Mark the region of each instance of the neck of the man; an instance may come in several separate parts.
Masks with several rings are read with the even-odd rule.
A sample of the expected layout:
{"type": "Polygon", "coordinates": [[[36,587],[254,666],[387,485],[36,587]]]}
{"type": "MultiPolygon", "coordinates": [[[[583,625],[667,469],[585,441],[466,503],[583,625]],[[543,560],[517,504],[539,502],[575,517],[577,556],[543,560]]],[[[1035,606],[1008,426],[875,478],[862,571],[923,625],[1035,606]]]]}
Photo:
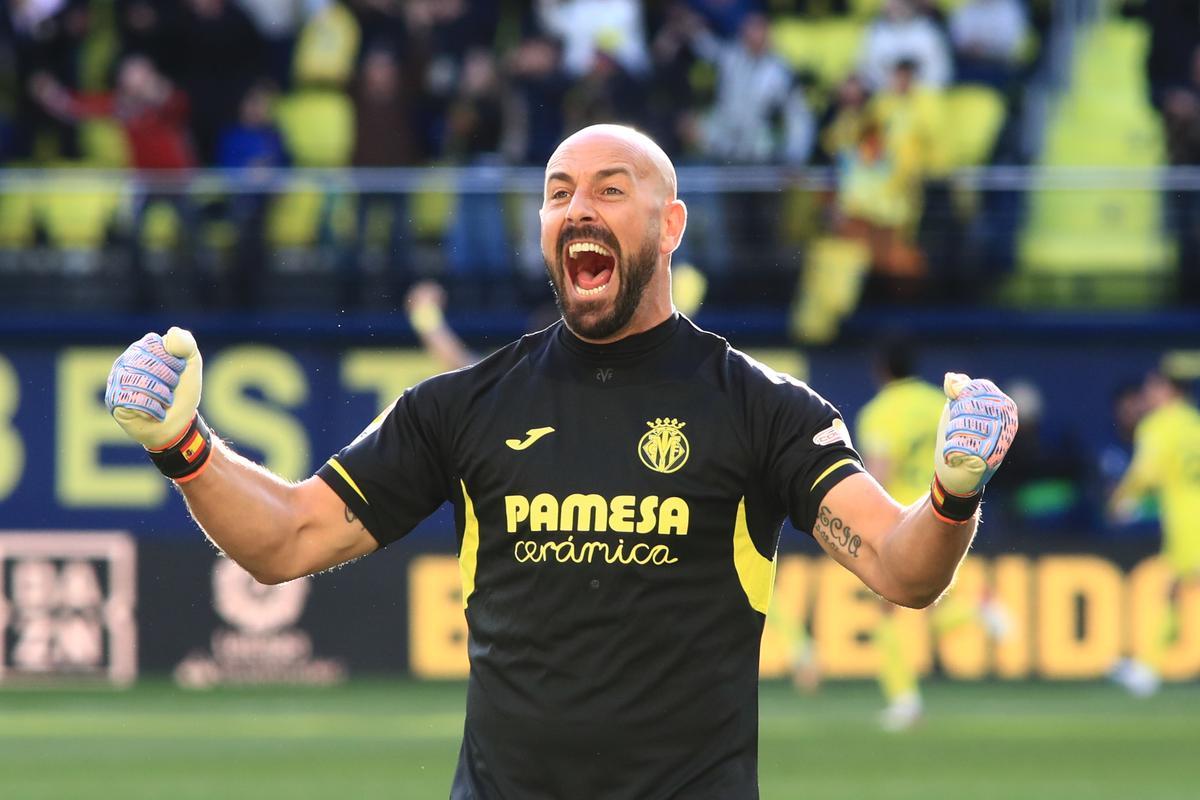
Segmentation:
{"type": "MultiPolygon", "coordinates": [[[[586,337],[571,328],[571,332],[580,340],[591,344],[611,344],[626,338],[648,331],[669,319],[675,312],[674,306],[668,298],[665,307],[655,302],[653,309],[648,309],[645,303],[641,306],[627,325],[610,337],[597,339],[586,337]]],[[[564,319],[564,324],[570,327],[564,319]]]]}

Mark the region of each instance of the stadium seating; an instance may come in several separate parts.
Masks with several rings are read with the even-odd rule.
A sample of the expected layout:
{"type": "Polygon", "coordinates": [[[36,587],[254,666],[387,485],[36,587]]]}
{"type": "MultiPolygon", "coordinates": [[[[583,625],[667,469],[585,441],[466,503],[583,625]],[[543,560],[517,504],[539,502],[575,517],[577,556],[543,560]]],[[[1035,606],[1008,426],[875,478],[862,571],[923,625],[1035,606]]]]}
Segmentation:
{"type": "Polygon", "coordinates": [[[858,60],[865,27],[861,21],[850,18],[817,19],[794,17],[782,17],[772,22],[771,34],[774,47],[793,69],[814,76],[819,87],[826,89],[835,86],[851,72],[858,60]]]}
{"type": "Polygon", "coordinates": [[[950,150],[949,162],[952,168],[980,166],[989,162],[1005,118],[1006,110],[1003,98],[994,90],[984,86],[967,85],[950,88],[945,94],[945,118],[951,122],[945,132],[945,144],[950,150]]]}
{"type": "Polygon", "coordinates": [[[35,194],[14,189],[7,189],[0,193],[0,250],[15,250],[29,247],[33,244],[35,233],[35,194]]]}
{"type": "MultiPolygon", "coordinates": [[[[1140,302],[1154,302],[1165,283],[1143,280],[1151,275],[1165,275],[1172,266],[1172,246],[1163,232],[1161,198],[1155,190],[1108,189],[1066,190],[1051,187],[1032,191],[1027,222],[1019,243],[1019,273],[1012,289],[1016,293],[1034,286],[1041,301],[1061,289],[1061,300],[1069,303],[1082,278],[1126,274],[1143,279],[1135,282],[1106,282],[1115,292],[1106,298],[1089,291],[1087,301],[1131,303],[1130,286],[1137,286],[1145,293],[1140,302]]],[[[1164,145],[1159,124],[1145,97],[1144,67],[1148,36],[1142,24],[1124,20],[1107,20],[1085,32],[1078,43],[1071,86],[1059,102],[1049,122],[1041,164],[1050,167],[1081,167],[1150,168],[1164,163],[1164,145]]]]}
{"type": "Polygon", "coordinates": [[[73,178],[58,191],[39,192],[35,197],[35,213],[37,221],[51,245],[67,250],[96,251],[102,247],[115,221],[120,202],[119,186],[108,181],[73,178]]]}

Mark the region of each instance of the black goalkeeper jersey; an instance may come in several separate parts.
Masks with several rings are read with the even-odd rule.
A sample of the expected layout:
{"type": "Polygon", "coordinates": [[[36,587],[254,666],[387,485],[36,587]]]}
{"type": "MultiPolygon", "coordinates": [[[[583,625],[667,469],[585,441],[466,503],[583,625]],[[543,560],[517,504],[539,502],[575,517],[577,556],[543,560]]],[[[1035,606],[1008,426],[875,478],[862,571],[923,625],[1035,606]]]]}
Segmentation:
{"type": "Polygon", "coordinates": [[[447,499],[455,506],[470,662],[465,732],[450,797],[463,800],[590,800],[633,798],[739,800],[757,797],[757,683],[760,639],[774,579],[774,560],[783,518],[809,531],[824,493],[861,467],[837,410],[804,384],[759,363],[682,317],[675,316],[651,330],[602,347],[578,340],[561,322],[523,338],[474,365],[418,383],[318,472],[384,546],[402,537],[447,499]]]}

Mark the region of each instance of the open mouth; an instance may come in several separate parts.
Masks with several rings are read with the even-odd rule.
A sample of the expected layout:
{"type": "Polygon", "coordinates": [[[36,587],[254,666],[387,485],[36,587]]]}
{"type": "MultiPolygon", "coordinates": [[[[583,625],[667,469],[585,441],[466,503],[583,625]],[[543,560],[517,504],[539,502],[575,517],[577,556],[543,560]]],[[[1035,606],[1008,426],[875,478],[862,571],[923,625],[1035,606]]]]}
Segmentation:
{"type": "Polygon", "coordinates": [[[588,241],[577,241],[567,244],[564,262],[567,275],[577,294],[586,297],[602,294],[609,284],[614,273],[616,259],[611,250],[599,243],[588,241]]]}

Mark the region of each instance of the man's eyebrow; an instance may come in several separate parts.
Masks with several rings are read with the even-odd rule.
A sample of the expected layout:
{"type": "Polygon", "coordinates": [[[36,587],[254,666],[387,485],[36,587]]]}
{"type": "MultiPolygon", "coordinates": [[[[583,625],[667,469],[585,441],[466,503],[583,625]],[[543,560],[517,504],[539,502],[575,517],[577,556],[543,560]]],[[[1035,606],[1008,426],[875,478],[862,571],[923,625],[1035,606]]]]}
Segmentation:
{"type": "Polygon", "coordinates": [[[615,166],[598,170],[596,174],[598,178],[605,178],[620,174],[625,176],[631,180],[634,180],[634,174],[628,167],[622,166],[615,166]]]}
{"type": "Polygon", "coordinates": [[[559,181],[570,184],[574,182],[570,175],[562,171],[557,171],[547,175],[546,182],[548,184],[555,181],[559,181]]]}

